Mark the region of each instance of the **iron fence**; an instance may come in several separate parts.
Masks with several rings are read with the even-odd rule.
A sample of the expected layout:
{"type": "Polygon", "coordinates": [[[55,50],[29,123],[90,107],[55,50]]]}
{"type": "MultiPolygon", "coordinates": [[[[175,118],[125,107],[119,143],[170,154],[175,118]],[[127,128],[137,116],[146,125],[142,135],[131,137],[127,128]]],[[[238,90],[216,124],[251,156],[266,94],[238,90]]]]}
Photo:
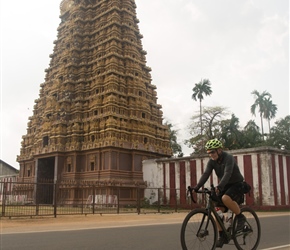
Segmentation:
{"type": "MultiPolygon", "coordinates": [[[[184,211],[189,210],[196,206],[191,204],[190,200],[186,197],[185,190],[160,188],[150,188],[134,186],[105,186],[71,183],[62,184],[56,183],[35,183],[13,182],[0,182],[0,211],[1,217],[43,216],[72,215],[81,214],[138,213],[160,213],[184,211]]],[[[199,203],[204,203],[202,199],[199,203]]]]}

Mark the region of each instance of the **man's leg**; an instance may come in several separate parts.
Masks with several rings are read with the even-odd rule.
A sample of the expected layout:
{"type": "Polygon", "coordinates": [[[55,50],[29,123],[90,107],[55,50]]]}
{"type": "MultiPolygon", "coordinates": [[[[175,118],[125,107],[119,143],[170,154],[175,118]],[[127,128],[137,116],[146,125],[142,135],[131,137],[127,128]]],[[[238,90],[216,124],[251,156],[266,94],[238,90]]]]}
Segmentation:
{"type": "Polygon", "coordinates": [[[240,208],[236,201],[232,200],[233,199],[229,196],[225,194],[225,195],[222,196],[222,201],[226,207],[230,209],[232,211],[237,215],[240,214],[240,208]]]}
{"type": "Polygon", "coordinates": [[[236,201],[232,200],[233,199],[229,196],[225,194],[222,198],[223,203],[232,211],[234,212],[238,219],[237,230],[237,231],[242,230],[244,226],[245,220],[245,218],[243,214],[241,214],[241,211],[239,206],[236,201]]]}

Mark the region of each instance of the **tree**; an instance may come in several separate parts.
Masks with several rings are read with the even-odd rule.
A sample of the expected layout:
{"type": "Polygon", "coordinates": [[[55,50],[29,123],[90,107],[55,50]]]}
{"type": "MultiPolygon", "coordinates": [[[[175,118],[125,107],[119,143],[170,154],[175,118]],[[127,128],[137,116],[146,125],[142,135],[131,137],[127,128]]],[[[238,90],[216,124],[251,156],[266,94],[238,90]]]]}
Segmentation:
{"type": "Polygon", "coordinates": [[[265,91],[264,90],[261,94],[256,90],[255,90],[250,94],[253,94],[255,97],[255,101],[253,105],[251,107],[251,112],[254,116],[255,114],[257,106],[258,108],[259,106],[259,110],[261,122],[262,135],[264,135],[263,120],[263,115],[265,112],[265,101],[266,97],[267,97],[271,98],[271,94],[265,91]]]}
{"type": "Polygon", "coordinates": [[[275,117],[277,110],[277,105],[272,103],[272,100],[269,98],[265,98],[264,103],[264,113],[263,118],[267,119],[268,123],[269,130],[269,134],[271,130],[270,125],[270,120],[274,118],[275,118],[275,117]]]}
{"type": "Polygon", "coordinates": [[[210,107],[204,108],[203,119],[203,124],[205,124],[204,129],[204,130],[206,137],[205,139],[207,140],[216,138],[220,138],[221,134],[221,124],[223,120],[222,120],[228,113],[227,108],[218,106],[216,107],[210,107]]]}
{"type": "Polygon", "coordinates": [[[173,154],[179,156],[177,157],[182,157],[183,155],[182,149],[181,145],[177,143],[177,138],[178,130],[174,130],[173,127],[174,126],[170,123],[166,122],[165,125],[167,125],[169,130],[170,142],[170,144],[173,154]]]}
{"type": "Polygon", "coordinates": [[[197,101],[198,98],[200,105],[200,120],[201,136],[202,134],[203,129],[202,124],[202,105],[201,105],[203,98],[204,100],[204,95],[209,96],[212,94],[211,85],[210,81],[207,79],[202,80],[202,78],[200,82],[195,84],[195,87],[191,90],[193,91],[192,98],[193,100],[197,101]]]}
{"type": "Polygon", "coordinates": [[[227,109],[223,107],[208,107],[204,108],[202,116],[202,121],[199,120],[199,115],[196,115],[191,118],[192,122],[189,126],[190,134],[193,136],[187,140],[185,140],[185,144],[194,149],[194,153],[204,153],[204,141],[215,138],[220,138],[221,134],[221,122],[225,115],[227,115],[227,109]],[[206,124],[202,127],[201,123],[206,124]],[[201,129],[204,132],[200,133],[201,129]]]}
{"type": "Polygon", "coordinates": [[[254,120],[249,120],[251,121],[248,121],[242,132],[244,137],[245,142],[243,146],[243,148],[249,148],[258,146],[262,146],[261,145],[263,141],[261,133],[259,131],[259,126],[257,126],[254,120]]]}
{"type": "Polygon", "coordinates": [[[283,119],[281,119],[275,122],[276,126],[272,127],[268,142],[269,145],[282,149],[285,149],[290,150],[290,114],[283,119]]]}
{"type": "Polygon", "coordinates": [[[228,149],[238,149],[243,147],[245,142],[243,134],[239,129],[239,119],[233,114],[232,113],[231,119],[221,121],[221,138],[224,144],[224,147],[228,149]]]}

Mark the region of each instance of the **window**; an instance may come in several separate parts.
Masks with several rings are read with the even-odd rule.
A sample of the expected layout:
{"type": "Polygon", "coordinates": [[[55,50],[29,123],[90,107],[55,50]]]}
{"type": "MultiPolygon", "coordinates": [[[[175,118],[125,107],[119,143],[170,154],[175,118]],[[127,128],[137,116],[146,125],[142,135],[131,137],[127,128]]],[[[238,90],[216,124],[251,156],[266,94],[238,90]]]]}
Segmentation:
{"type": "Polygon", "coordinates": [[[94,162],[91,162],[90,165],[90,170],[93,171],[95,170],[95,166],[94,162]]]}
{"type": "Polygon", "coordinates": [[[44,137],[43,138],[43,147],[48,146],[49,142],[49,138],[50,137],[46,136],[44,137]]]}

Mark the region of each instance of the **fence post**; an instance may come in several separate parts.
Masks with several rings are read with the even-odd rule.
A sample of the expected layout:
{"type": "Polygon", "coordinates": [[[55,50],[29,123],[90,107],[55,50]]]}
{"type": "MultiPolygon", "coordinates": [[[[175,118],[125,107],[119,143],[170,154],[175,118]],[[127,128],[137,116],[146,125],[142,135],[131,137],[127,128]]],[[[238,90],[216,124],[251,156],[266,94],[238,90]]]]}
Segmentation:
{"type": "Polygon", "coordinates": [[[140,189],[141,188],[137,187],[137,213],[140,214],[140,189]]]}
{"type": "Polygon", "coordinates": [[[35,185],[36,189],[35,187],[35,196],[36,210],[36,216],[40,215],[39,214],[39,202],[38,193],[39,185],[38,181],[35,185]]]}
{"type": "Polygon", "coordinates": [[[4,179],[3,189],[2,202],[2,215],[4,218],[5,214],[5,209],[6,199],[7,181],[6,183],[4,179]]]}
{"type": "Polygon", "coordinates": [[[177,194],[177,189],[175,189],[175,211],[176,213],[178,208],[178,204],[177,197],[178,199],[177,194]]]}
{"type": "Polygon", "coordinates": [[[158,207],[157,206],[158,209],[158,213],[160,213],[161,207],[160,197],[161,191],[159,187],[157,191],[159,192],[157,192],[158,196],[158,205],[157,203],[158,207]]]}
{"type": "Polygon", "coordinates": [[[54,203],[53,201],[54,205],[54,216],[56,219],[57,215],[57,192],[58,194],[57,190],[58,186],[56,181],[53,185],[54,185],[54,203]]]}
{"type": "Polygon", "coordinates": [[[92,211],[94,215],[95,213],[95,185],[93,185],[93,196],[92,207],[92,211]]]}
{"type": "Polygon", "coordinates": [[[121,213],[120,212],[120,188],[119,186],[117,190],[118,190],[117,194],[118,192],[117,201],[117,214],[121,213]]]}
{"type": "Polygon", "coordinates": [[[84,212],[84,188],[82,188],[81,191],[82,191],[81,194],[82,199],[82,203],[81,208],[82,206],[81,213],[82,215],[84,212]]]}

